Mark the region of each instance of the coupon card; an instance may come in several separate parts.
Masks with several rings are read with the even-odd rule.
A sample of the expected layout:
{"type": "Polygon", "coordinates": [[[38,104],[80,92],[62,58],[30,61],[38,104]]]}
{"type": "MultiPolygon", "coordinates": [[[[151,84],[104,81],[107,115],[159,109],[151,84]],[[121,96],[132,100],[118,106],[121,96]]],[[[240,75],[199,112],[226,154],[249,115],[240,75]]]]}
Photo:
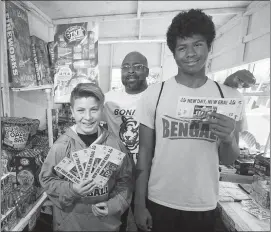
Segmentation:
{"type": "Polygon", "coordinates": [[[102,161],[99,165],[95,170],[92,176],[92,178],[98,187],[103,187],[107,182],[113,173],[113,172],[117,170],[122,163],[123,159],[124,158],[126,154],[122,152],[112,148],[109,148],[106,155],[102,161]]]}
{"type": "Polygon", "coordinates": [[[72,160],[67,157],[64,158],[64,159],[60,161],[60,163],[55,166],[54,169],[61,174],[67,178],[72,182],[76,184],[79,184],[80,182],[80,178],[75,164],[72,160]]]}
{"type": "Polygon", "coordinates": [[[243,107],[243,100],[236,98],[215,98],[195,97],[181,96],[178,100],[176,111],[176,117],[184,119],[184,118],[202,121],[206,120],[209,113],[214,112],[225,115],[238,121],[240,120],[243,107]]]}
{"type": "Polygon", "coordinates": [[[91,145],[90,148],[88,148],[89,155],[84,172],[84,179],[89,179],[96,166],[100,163],[100,161],[104,158],[107,147],[103,145],[99,145],[95,144],[93,145],[91,145]]]}
{"type": "Polygon", "coordinates": [[[72,155],[71,155],[76,165],[77,170],[80,176],[80,179],[83,179],[86,165],[88,162],[90,154],[90,149],[83,149],[85,150],[76,151],[78,152],[73,152],[72,155]]]}
{"type": "Polygon", "coordinates": [[[97,168],[100,163],[105,157],[108,151],[109,147],[110,146],[100,145],[96,145],[96,144],[90,147],[93,149],[95,149],[95,155],[91,171],[91,175],[93,173],[96,168],[97,168]]]}

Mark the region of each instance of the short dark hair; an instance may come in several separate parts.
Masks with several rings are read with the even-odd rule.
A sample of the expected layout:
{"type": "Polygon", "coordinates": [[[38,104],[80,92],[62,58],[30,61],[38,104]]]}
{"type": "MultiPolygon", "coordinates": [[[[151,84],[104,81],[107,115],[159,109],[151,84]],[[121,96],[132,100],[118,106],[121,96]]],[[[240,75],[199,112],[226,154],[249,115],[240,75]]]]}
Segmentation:
{"type": "Polygon", "coordinates": [[[172,51],[173,55],[175,50],[177,38],[185,38],[190,37],[196,34],[200,34],[201,35],[206,39],[209,50],[214,39],[216,34],[215,31],[215,27],[211,16],[209,16],[202,12],[202,10],[196,9],[190,9],[192,10],[182,12],[177,15],[173,18],[172,22],[168,29],[166,36],[167,36],[167,44],[169,48],[172,51]]]}
{"type": "Polygon", "coordinates": [[[70,98],[70,103],[73,108],[74,104],[74,101],[77,99],[81,98],[94,97],[99,103],[104,104],[104,95],[100,87],[95,84],[91,83],[80,83],[72,90],[70,98]]]}

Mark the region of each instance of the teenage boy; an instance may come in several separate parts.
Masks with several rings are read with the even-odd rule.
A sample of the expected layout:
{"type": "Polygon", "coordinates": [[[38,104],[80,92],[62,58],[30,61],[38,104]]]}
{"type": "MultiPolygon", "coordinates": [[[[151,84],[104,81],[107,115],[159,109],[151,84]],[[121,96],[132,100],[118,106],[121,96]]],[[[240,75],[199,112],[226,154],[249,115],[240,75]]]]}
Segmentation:
{"type": "Polygon", "coordinates": [[[143,94],[137,107],[136,118],[140,123],[139,132],[139,154],[137,162],[137,172],[135,202],[135,216],[137,224],[141,230],[158,232],[167,231],[214,231],[215,211],[218,199],[219,183],[219,162],[226,164],[232,164],[239,154],[238,137],[241,121],[236,121],[224,115],[212,112],[204,123],[187,119],[180,118],[177,112],[181,111],[178,101],[183,96],[221,98],[237,98],[243,101],[242,96],[237,90],[224,85],[220,85],[209,79],[205,73],[205,67],[209,51],[215,36],[215,28],[211,18],[199,10],[192,9],[177,15],[172,21],[167,33],[167,45],[172,52],[178,68],[178,74],[163,83],[150,86],[143,94]]]}

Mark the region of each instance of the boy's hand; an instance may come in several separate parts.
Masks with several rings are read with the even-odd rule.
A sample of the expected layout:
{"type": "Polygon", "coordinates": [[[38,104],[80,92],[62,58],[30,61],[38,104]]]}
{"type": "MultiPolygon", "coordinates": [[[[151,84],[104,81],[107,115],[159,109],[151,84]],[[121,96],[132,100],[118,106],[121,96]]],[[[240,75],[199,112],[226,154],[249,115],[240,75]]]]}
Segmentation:
{"type": "Polygon", "coordinates": [[[97,216],[102,216],[100,217],[107,216],[108,214],[108,207],[106,203],[104,202],[100,202],[102,203],[98,203],[94,205],[92,205],[92,210],[94,215],[97,216]]]}
{"type": "Polygon", "coordinates": [[[208,114],[209,116],[207,122],[210,126],[210,130],[222,141],[226,143],[230,143],[233,141],[236,122],[235,120],[224,115],[213,112],[212,112],[208,114]]]}
{"type": "Polygon", "coordinates": [[[94,188],[95,187],[95,183],[93,183],[93,180],[84,180],[79,184],[77,184],[73,183],[73,190],[78,194],[82,196],[86,196],[91,193],[91,192],[94,188]]]}

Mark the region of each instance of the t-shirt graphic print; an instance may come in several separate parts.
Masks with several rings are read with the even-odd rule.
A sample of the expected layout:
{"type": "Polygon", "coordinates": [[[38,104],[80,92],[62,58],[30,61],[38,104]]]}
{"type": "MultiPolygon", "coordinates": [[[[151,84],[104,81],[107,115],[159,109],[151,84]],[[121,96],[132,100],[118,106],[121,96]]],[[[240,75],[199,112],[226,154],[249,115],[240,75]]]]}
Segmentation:
{"type": "Polygon", "coordinates": [[[111,91],[105,94],[104,114],[104,118],[108,125],[108,130],[120,138],[120,139],[126,147],[129,153],[133,158],[136,164],[138,155],[139,145],[139,123],[135,120],[134,116],[136,111],[136,106],[142,94],[128,94],[123,91],[111,91]]]}
{"type": "Polygon", "coordinates": [[[162,126],[163,130],[162,137],[165,138],[172,140],[181,139],[190,139],[205,140],[211,142],[215,142],[217,139],[216,135],[215,135],[211,132],[208,124],[198,121],[200,120],[181,118],[177,118],[166,115],[162,115],[162,126]]]}

